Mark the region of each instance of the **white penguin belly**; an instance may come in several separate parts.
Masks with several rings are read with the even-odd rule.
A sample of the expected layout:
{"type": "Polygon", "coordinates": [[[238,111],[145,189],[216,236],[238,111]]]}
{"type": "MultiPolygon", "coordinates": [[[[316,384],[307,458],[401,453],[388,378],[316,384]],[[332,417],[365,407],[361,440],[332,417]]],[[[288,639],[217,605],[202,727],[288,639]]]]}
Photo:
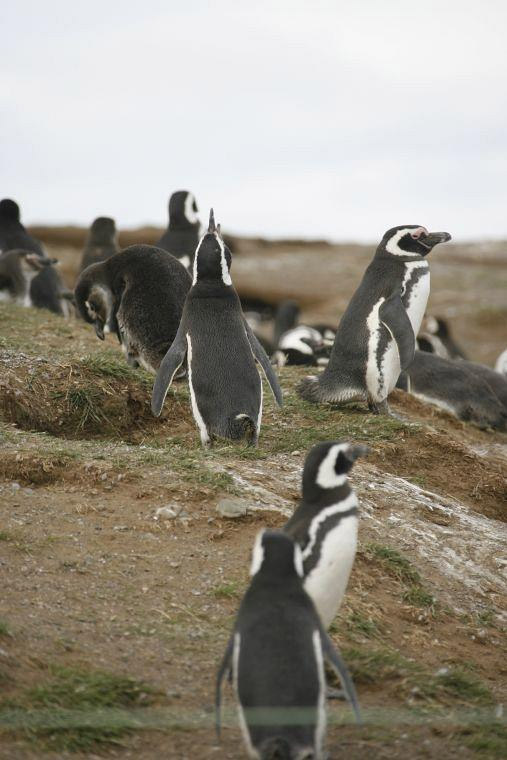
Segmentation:
{"type": "Polygon", "coordinates": [[[310,572],[306,578],[304,584],[305,589],[312,599],[325,627],[329,627],[343,599],[356,552],[358,521],[357,515],[350,515],[349,517],[343,518],[335,529],[328,532],[321,546],[321,553],[319,562],[310,572]]]}
{"type": "Polygon", "coordinates": [[[367,320],[367,326],[369,334],[368,345],[368,353],[366,373],[366,384],[368,392],[373,400],[379,402],[384,400],[394,388],[398,379],[401,368],[398,348],[394,339],[390,340],[382,356],[379,367],[377,351],[382,330],[388,331],[386,326],[380,322],[379,310],[385,299],[381,298],[374,306],[367,320]]]}
{"type": "Polygon", "coordinates": [[[425,269],[426,271],[420,275],[416,283],[411,287],[408,302],[406,306],[407,313],[413,329],[415,337],[418,334],[426,308],[430,292],[430,274],[427,262],[411,262],[406,264],[406,273],[403,285],[405,287],[409,280],[414,269],[425,269]]]}

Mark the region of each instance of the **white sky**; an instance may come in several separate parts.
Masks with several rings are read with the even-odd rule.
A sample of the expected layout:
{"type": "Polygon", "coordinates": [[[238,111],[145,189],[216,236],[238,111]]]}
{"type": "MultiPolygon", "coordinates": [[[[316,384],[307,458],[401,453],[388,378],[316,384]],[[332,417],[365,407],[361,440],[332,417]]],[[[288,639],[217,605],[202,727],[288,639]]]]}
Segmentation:
{"type": "Polygon", "coordinates": [[[450,231],[456,238],[507,237],[507,0],[272,0],[95,1],[19,1],[2,4],[0,74],[0,197],[13,197],[21,204],[25,222],[89,224],[97,214],[112,215],[120,226],[166,223],[167,195],[177,188],[195,192],[203,220],[211,204],[226,230],[247,234],[377,240],[388,227],[407,222],[450,231]]]}

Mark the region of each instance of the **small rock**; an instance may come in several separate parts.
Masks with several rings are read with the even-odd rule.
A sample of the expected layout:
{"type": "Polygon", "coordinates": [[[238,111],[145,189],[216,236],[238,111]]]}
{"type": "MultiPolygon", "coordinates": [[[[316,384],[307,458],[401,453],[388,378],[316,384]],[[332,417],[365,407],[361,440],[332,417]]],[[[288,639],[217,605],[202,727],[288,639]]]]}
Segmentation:
{"type": "Polygon", "coordinates": [[[11,489],[14,491],[16,491],[20,489],[20,484],[16,482],[12,482],[14,483],[11,483],[11,489]]]}
{"type": "Polygon", "coordinates": [[[128,526],[124,525],[116,525],[118,526],[114,526],[113,529],[115,531],[127,531],[129,530],[128,526]]]}
{"type": "Polygon", "coordinates": [[[302,453],[298,450],[295,450],[291,452],[291,455],[294,456],[298,456],[302,453]]]}
{"type": "Polygon", "coordinates": [[[166,507],[159,507],[156,511],[154,518],[155,520],[164,519],[173,519],[177,517],[177,513],[169,507],[165,506],[166,507]]]}
{"type": "Polygon", "coordinates": [[[245,516],[247,513],[248,503],[245,499],[224,498],[219,501],[216,507],[216,510],[220,516],[227,518],[233,519],[245,516]]]}

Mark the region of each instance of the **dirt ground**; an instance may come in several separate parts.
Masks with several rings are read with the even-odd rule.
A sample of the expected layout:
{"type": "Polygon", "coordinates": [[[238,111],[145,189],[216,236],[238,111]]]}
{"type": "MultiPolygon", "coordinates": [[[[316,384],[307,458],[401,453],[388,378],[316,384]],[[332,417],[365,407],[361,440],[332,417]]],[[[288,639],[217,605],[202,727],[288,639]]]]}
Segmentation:
{"type": "MultiPolygon", "coordinates": [[[[170,392],[162,419],[154,420],[148,412],[152,379],[145,372],[129,370],[112,338],[100,344],[89,325],[0,303],[0,758],[26,760],[34,758],[242,758],[244,753],[230,689],[226,686],[223,740],[218,744],[213,727],[214,677],[248,579],[249,556],[256,532],[263,526],[281,527],[297,503],[302,465],[308,448],[316,441],[341,438],[368,443],[372,452],[353,469],[352,479],[361,504],[360,545],[344,604],[330,632],[354,675],[365,723],[357,727],[344,704],[330,701],[327,747],[331,758],[499,758],[507,755],[507,727],[502,707],[507,699],[506,625],[507,621],[507,436],[466,425],[397,391],[390,401],[407,422],[374,416],[359,406],[344,411],[300,402],[294,389],[305,370],[283,368],[280,376],[286,399],[283,411],[276,410],[268,393],[259,447],[255,452],[225,444],[203,453],[190,413],[187,388],[181,382],[170,392]],[[221,519],[216,506],[224,498],[242,498],[249,508],[246,517],[221,519]],[[170,507],[177,517],[157,515],[159,507],[170,507]]],[[[239,292],[276,301],[289,296],[302,302],[304,319],[337,321],[372,254],[372,247],[236,240],[232,275],[239,292]]],[[[432,287],[429,312],[449,318],[456,338],[473,359],[492,364],[507,343],[507,244],[438,247],[431,255],[432,287]]],[[[74,285],[82,231],[46,230],[45,239],[69,286],[74,285]]],[[[122,243],[154,242],[156,230],[123,234],[122,243]]]]}

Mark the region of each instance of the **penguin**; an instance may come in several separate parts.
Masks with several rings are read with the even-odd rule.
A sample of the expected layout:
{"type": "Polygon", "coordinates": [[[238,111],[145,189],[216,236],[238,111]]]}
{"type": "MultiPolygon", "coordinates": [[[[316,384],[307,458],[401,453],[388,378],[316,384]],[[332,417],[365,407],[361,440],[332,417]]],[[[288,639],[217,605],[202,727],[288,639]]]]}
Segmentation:
{"type": "Polygon", "coordinates": [[[279,367],[290,365],[325,366],[328,362],[335,333],[330,326],[326,325],[313,326],[298,324],[300,309],[296,301],[292,300],[285,300],[279,306],[275,315],[274,338],[276,349],[272,357],[272,362],[279,367]]]}
{"type": "Polygon", "coordinates": [[[453,338],[447,321],[439,317],[435,317],[428,315],[424,320],[421,331],[418,336],[418,345],[420,350],[427,351],[449,359],[468,359],[465,353],[460,347],[453,338]]]}
{"type": "Polygon", "coordinates": [[[438,244],[452,239],[448,232],[428,232],[424,227],[416,225],[403,225],[389,229],[384,235],[372,261],[368,267],[339,324],[328,365],[321,375],[304,379],[297,390],[304,399],[315,402],[345,403],[365,400],[373,413],[389,413],[387,398],[395,386],[401,371],[410,365],[415,351],[415,337],[419,330],[429,295],[430,283],[429,267],[425,257],[438,244]]]}
{"type": "Polygon", "coordinates": [[[325,627],[329,628],[342,602],[356,553],[358,521],[358,503],[356,495],[348,480],[348,473],[358,457],[366,456],[369,450],[366,446],[339,441],[318,443],[309,452],[305,461],[302,480],[302,498],[294,513],[282,530],[300,546],[302,553],[305,590],[310,596],[325,627]]]}
{"type": "Polygon", "coordinates": [[[91,264],[104,261],[111,256],[119,252],[118,235],[116,228],[115,222],[112,218],[106,217],[98,217],[91,224],[82,254],[80,268],[80,272],[91,264]]]}
{"type": "Polygon", "coordinates": [[[187,296],[178,332],[158,371],[152,394],[152,410],[155,416],[159,415],[175,373],[187,356],[188,378],[192,409],[203,446],[210,446],[216,437],[238,440],[246,437],[249,445],[256,445],[260,431],[262,411],[262,382],[256,367],[256,361],[261,365],[278,405],[282,404],[282,392],[268,358],[245,319],[230,276],[231,256],[229,249],[225,246],[211,210],[208,231],[201,239],[194,257],[192,286],[187,296]]]}
{"type": "Polygon", "coordinates": [[[260,760],[302,760],[306,758],[322,760],[326,726],[326,683],[324,665],[326,659],[339,675],[344,691],[359,723],[360,713],[354,685],[343,660],[332,644],[302,583],[303,572],[301,550],[286,534],[274,531],[262,531],[256,539],[250,572],[252,579],[241,603],[233,631],[217,675],[215,704],[217,733],[220,737],[221,686],[226,673],[232,674],[232,681],[238,705],[238,716],[248,757],[260,760]]]}
{"type": "MultiPolygon", "coordinates": [[[[0,203],[0,251],[4,252],[15,249],[21,249],[35,254],[52,263],[38,240],[31,236],[20,221],[20,210],[18,204],[10,199],[2,199],[0,203]]],[[[59,274],[54,266],[43,266],[38,274],[32,279],[30,287],[30,298],[33,305],[38,308],[44,308],[60,315],[67,315],[66,296],[65,289],[59,274]]]]}
{"type": "Polygon", "coordinates": [[[193,194],[183,190],[174,192],[170,197],[168,208],[169,216],[168,227],[156,245],[167,251],[177,258],[186,268],[191,268],[195,251],[199,240],[200,226],[197,203],[193,194]]]}
{"type": "Polygon", "coordinates": [[[20,249],[13,249],[0,254],[0,302],[12,302],[27,307],[32,307],[32,301],[30,295],[30,285],[35,276],[47,266],[51,266],[57,260],[41,257],[28,251],[20,249]]]}
{"type": "Polygon", "coordinates": [[[499,356],[496,361],[495,366],[495,371],[503,375],[507,375],[507,349],[505,349],[499,356]]]}
{"type": "Polygon", "coordinates": [[[500,401],[507,413],[507,378],[484,364],[463,360],[461,364],[468,370],[477,377],[482,378],[487,384],[500,401]]]}
{"type": "Polygon", "coordinates": [[[507,430],[507,412],[487,382],[469,369],[464,361],[454,361],[426,352],[416,351],[413,362],[399,377],[397,387],[428,403],[435,405],[464,421],[469,421],[484,429],[490,428],[502,431],[507,430]]]}
{"type": "Polygon", "coordinates": [[[104,340],[105,332],[115,332],[129,364],[134,367],[140,365],[149,372],[156,373],[164,356],[176,336],[186,296],[191,286],[191,278],[184,266],[174,257],[162,249],[146,245],[132,245],[100,263],[92,264],[81,273],[75,286],[75,300],[78,311],[88,323],[93,324],[98,338],[104,340]]]}

